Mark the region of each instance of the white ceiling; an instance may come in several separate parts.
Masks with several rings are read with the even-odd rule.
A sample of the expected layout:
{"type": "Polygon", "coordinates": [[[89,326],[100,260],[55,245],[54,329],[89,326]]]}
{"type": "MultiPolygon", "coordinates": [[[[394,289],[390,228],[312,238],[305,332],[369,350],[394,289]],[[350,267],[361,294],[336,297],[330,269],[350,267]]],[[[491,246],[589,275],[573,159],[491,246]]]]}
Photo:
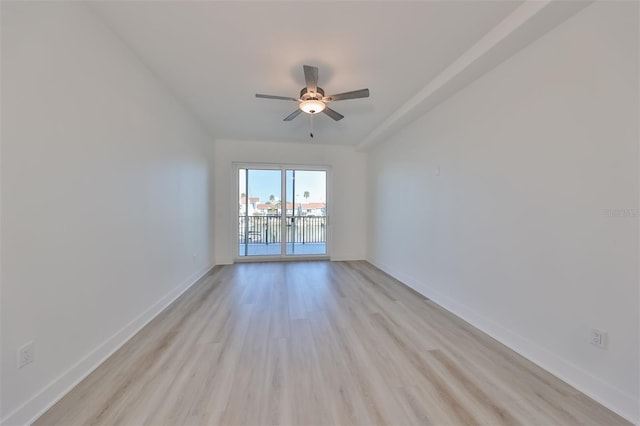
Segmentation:
{"type": "Polygon", "coordinates": [[[282,120],[298,106],[295,102],[254,98],[255,92],[296,97],[304,84],[302,64],[319,66],[319,86],[324,88],[327,95],[368,87],[371,92],[370,98],[335,102],[329,106],[346,116],[338,123],[321,113],[314,120],[314,143],[357,145],[380,130],[380,126],[519,6],[522,1],[503,1],[349,2],[309,1],[285,2],[210,2],[194,1],[146,2],[138,1],[93,3],[95,10],[167,86],[199,119],[215,138],[301,142],[309,143],[309,117],[303,113],[290,123],[282,120]]]}

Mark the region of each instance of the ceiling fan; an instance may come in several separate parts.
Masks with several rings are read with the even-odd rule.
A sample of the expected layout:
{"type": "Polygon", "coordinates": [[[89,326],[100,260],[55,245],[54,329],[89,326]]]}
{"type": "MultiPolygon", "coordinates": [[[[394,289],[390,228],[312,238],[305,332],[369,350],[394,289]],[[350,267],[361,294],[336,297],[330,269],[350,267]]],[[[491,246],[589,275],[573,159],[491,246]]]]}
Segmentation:
{"type": "Polygon", "coordinates": [[[299,102],[297,109],[286,117],[285,116],[284,121],[290,121],[303,112],[313,115],[322,112],[337,121],[342,120],[344,116],[330,108],[326,106],[327,102],[369,97],[369,89],[363,89],[327,96],[322,88],[317,86],[318,74],[318,68],[314,66],[303,65],[306,85],[300,92],[300,98],[295,98],[291,97],[256,94],[255,97],[270,99],[287,100],[299,102]]]}

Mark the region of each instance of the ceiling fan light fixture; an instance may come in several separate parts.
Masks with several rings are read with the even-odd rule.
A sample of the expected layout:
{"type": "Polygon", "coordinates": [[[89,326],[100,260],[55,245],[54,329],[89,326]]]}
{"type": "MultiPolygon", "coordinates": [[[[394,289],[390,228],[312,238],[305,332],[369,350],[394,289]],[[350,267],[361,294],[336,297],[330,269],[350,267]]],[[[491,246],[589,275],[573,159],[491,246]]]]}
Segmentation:
{"type": "Polygon", "coordinates": [[[303,100],[305,101],[300,102],[299,107],[300,110],[308,114],[316,114],[322,112],[325,108],[325,103],[320,100],[313,99],[303,100]]]}

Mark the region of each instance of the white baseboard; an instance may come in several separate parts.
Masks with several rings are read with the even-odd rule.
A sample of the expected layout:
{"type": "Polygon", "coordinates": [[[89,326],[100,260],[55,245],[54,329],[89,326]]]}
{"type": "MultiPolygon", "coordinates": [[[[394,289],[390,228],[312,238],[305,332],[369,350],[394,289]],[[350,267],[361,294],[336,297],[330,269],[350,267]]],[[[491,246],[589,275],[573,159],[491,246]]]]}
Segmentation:
{"type": "Polygon", "coordinates": [[[491,319],[435,290],[426,283],[392,268],[372,258],[368,258],[367,261],[452,313],[557,377],[632,423],[640,426],[640,415],[639,402],[632,396],[603,381],[565,359],[541,347],[534,342],[516,333],[491,319]]]}
{"type": "Polygon", "coordinates": [[[167,307],[193,285],[213,269],[213,265],[209,265],[195,273],[121,329],[78,361],[70,368],[32,397],[0,421],[1,425],[23,425],[32,423],[92,372],[167,307]]]}

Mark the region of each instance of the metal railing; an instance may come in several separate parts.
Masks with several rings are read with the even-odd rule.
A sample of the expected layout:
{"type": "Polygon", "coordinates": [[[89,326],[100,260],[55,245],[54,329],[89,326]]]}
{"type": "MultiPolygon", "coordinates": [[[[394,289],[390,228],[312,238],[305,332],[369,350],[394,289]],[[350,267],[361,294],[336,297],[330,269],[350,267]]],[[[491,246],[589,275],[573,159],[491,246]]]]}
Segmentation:
{"type": "MultiPolygon", "coordinates": [[[[281,217],[277,215],[267,215],[263,216],[239,216],[239,243],[268,244],[274,244],[281,243],[282,234],[281,223],[281,217]]],[[[286,243],[319,243],[326,242],[326,216],[296,216],[286,215],[286,243]]]]}

